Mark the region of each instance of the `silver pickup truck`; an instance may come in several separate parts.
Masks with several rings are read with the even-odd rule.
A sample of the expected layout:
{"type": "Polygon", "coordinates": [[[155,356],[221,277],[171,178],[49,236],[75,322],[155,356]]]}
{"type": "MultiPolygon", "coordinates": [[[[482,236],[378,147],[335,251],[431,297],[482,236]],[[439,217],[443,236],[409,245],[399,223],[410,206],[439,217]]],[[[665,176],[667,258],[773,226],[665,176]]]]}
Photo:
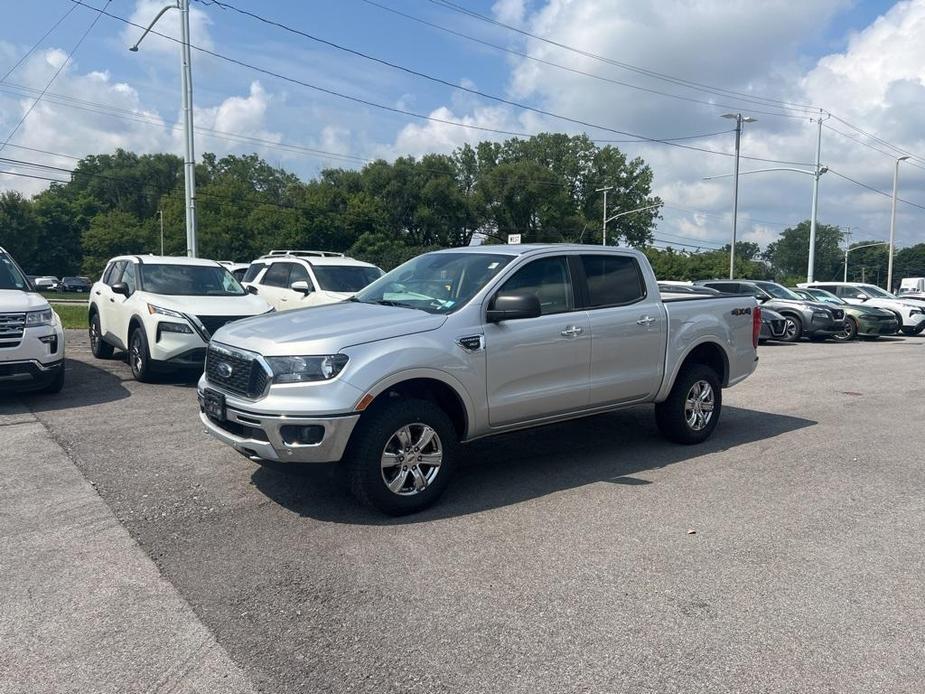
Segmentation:
{"type": "Polygon", "coordinates": [[[353,491],[360,500],[392,515],[415,512],[434,502],[450,482],[463,441],[644,403],[654,403],[658,427],[672,441],[693,445],[708,438],[720,420],[722,389],[742,381],[756,369],[760,312],[753,297],[726,295],[660,295],[652,269],[640,251],[577,245],[492,245],[436,251],[417,257],[380,278],[352,298],[336,304],[242,320],[217,330],[209,346],[205,371],[198,386],[202,422],[209,433],[256,462],[345,462],[353,491]]]}

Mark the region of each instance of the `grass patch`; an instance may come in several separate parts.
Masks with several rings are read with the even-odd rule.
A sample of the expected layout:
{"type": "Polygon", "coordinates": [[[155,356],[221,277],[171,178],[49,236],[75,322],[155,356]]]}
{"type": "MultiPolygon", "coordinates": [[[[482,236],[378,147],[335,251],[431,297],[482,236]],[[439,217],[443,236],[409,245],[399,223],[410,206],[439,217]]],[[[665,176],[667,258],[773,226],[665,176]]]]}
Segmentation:
{"type": "Polygon", "coordinates": [[[88,324],[88,311],[86,305],[57,304],[52,307],[61,319],[64,328],[87,328],[88,324]]]}

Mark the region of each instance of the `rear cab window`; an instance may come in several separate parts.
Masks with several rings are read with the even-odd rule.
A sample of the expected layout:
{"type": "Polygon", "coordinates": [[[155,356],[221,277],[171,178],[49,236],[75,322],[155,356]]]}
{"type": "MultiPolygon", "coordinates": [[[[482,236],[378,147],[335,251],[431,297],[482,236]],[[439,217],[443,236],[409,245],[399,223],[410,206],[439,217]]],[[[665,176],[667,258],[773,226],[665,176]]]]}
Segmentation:
{"type": "Polygon", "coordinates": [[[645,281],[637,260],[631,256],[596,254],[580,255],[580,262],[586,278],[588,293],[588,308],[595,308],[626,305],[638,302],[646,297],[645,281]]]}

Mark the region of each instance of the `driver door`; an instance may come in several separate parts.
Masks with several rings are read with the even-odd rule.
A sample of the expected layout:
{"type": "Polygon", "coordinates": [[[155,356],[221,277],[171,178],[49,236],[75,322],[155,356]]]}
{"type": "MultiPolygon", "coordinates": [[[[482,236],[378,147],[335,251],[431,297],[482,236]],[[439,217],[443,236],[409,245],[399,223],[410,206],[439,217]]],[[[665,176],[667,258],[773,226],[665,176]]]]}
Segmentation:
{"type": "Polygon", "coordinates": [[[502,426],[584,409],[588,406],[591,341],[590,319],[587,311],[575,309],[576,300],[567,256],[553,256],[532,261],[515,272],[498,292],[531,292],[540,299],[542,314],[538,317],[485,324],[486,367],[490,426],[502,426]]]}

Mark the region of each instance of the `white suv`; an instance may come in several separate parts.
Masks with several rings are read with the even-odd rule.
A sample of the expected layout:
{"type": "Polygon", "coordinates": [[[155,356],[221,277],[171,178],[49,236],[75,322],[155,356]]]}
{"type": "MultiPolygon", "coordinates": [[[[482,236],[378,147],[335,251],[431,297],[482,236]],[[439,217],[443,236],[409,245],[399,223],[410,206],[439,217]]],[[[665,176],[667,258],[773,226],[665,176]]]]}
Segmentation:
{"type": "Polygon", "coordinates": [[[64,334],[60,319],[47,302],[36,290],[12,258],[0,247],[0,388],[37,389],[51,393],[60,392],[64,382],[64,334]]]}
{"type": "Polygon", "coordinates": [[[252,262],[242,281],[249,290],[258,294],[277,310],[282,310],[331,304],[348,298],[383,275],[383,271],[374,265],[346,257],[342,254],[322,251],[271,251],[271,253],[252,262]]]}
{"type": "Polygon", "coordinates": [[[919,335],[925,328],[925,311],[921,305],[916,302],[898,297],[875,285],[863,283],[837,282],[798,283],[799,288],[814,288],[829,291],[850,304],[865,305],[888,309],[897,315],[903,333],[907,335],[919,335]]]}
{"type": "Polygon", "coordinates": [[[127,350],[133,374],[138,381],[148,380],[153,372],[164,367],[202,367],[211,334],[229,322],[273,311],[266,302],[245,290],[224,267],[210,260],[181,257],[121,256],[110,260],[101,278],[91,289],[88,313],[91,348],[95,358],[110,358],[115,348],[127,350]]]}

